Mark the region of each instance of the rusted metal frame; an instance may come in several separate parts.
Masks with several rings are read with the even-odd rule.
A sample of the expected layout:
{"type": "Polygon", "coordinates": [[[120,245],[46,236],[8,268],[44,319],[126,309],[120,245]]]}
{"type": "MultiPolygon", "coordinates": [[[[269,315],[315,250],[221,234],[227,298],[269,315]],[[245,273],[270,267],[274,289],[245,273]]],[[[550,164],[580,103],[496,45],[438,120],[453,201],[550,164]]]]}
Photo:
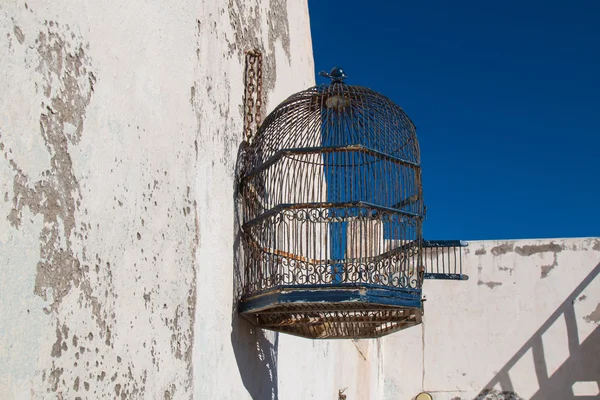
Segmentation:
{"type": "Polygon", "coordinates": [[[303,256],[299,256],[291,253],[276,249],[270,248],[265,247],[260,245],[255,238],[251,235],[245,234],[245,238],[257,249],[265,253],[272,254],[282,257],[297,261],[300,261],[312,264],[319,264],[326,260],[317,260],[308,258],[303,256]]]}
{"type": "MultiPolygon", "coordinates": [[[[418,251],[418,241],[414,240],[396,247],[386,252],[380,254],[372,258],[373,262],[378,262],[385,259],[393,257],[400,254],[405,254],[411,251],[418,251]]],[[[408,256],[412,256],[414,254],[408,254],[408,256]]]]}
{"type": "Polygon", "coordinates": [[[419,164],[388,154],[375,150],[365,146],[356,144],[357,145],[333,146],[313,147],[289,149],[283,149],[278,151],[260,165],[249,172],[240,179],[241,185],[248,179],[267,169],[283,157],[289,155],[321,154],[339,152],[346,152],[355,151],[379,157],[384,160],[391,161],[397,164],[408,166],[416,169],[420,169],[419,164]]]}
{"type": "MultiPolygon", "coordinates": [[[[352,324],[348,324],[344,329],[339,329],[338,332],[324,335],[306,336],[304,332],[294,331],[294,326],[284,326],[275,328],[268,328],[272,330],[289,334],[295,336],[307,338],[335,340],[355,338],[363,339],[378,338],[384,335],[404,329],[406,325],[410,326],[418,324],[416,322],[409,322],[402,324],[394,324],[393,326],[381,331],[377,331],[371,327],[356,327],[352,324]]],[[[334,329],[337,325],[331,324],[334,329]]],[[[390,323],[381,323],[385,325],[390,323]]],[[[315,327],[307,327],[311,329],[315,327]]]]}
{"type": "MultiPolygon", "coordinates": [[[[413,241],[371,258],[350,258],[339,260],[346,265],[363,264],[366,270],[368,264],[377,264],[382,262],[387,259],[391,259],[399,255],[403,255],[407,254],[407,258],[418,253],[418,249],[413,241]]],[[[327,266],[331,264],[329,259],[317,260],[309,259],[305,257],[298,256],[282,251],[269,249],[262,246],[250,235],[244,234],[244,238],[249,241],[248,245],[260,252],[289,260],[304,262],[311,266],[327,266]]],[[[398,286],[381,283],[371,283],[363,281],[362,279],[358,282],[348,282],[341,285],[343,287],[389,288],[391,290],[398,290],[405,291],[411,289],[411,276],[414,276],[412,271],[398,270],[388,276],[389,282],[394,281],[394,274],[398,273],[398,280],[406,279],[407,284],[398,286]]],[[[252,292],[255,296],[265,291],[291,289],[297,289],[309,287],[320,287],[338,285],[338,283],[330,282],[315,284],[277,284],[264,286],[264,288],[259,290],[255,290],[252,292]]],[[[264,274],[261,268],[256,268],[251,271],[247,265],[244,270],[245,273],[253,276],[257,274],[268,280],[274,273],[264,274]]],[[[301,267],[290,267],[290,269],[302,268],[301,267]]]]}
{"type": "MultiPolygon", "coordinates": [[[[262,126],[252,146],[257,146],[247,159],[240,185],[249,201],[243,221],[248,223],[266,211],[273,213],[264,222],[245,225],[244,240],[251,258],[247,259],[252,281],[245,291],[248,300],[277,291],[274,287],[263,288],[280,281],[276,267],[281,262],[288,268],[302,268],[299,263],[323,264],[321,251],[329,249],[328,239],[319,227],[343,221],[354,225],[359,239],[387,221],[393,222],[392,251],[380,241],[355,241],[349,236],[348,247],[356,250],[334,260],[353,266],[354,274],[367,266],[381,277],[400,275],[405,285],[420,288],[420,283],[412,283],[412,270],[420,266],[422,199],[418,161],[418,144],[414,135],[414,125],[399,107],[390,107],[388,99],[366,88],[336,85],[318,89],[313,88],[290,97],[262,126]],[[336,179],[344,185],[343,206],[328,211],[338,200],[323,198],[325,185],[323,173],[317,170],[326,166],[316,160],[329,152],[340,152],[334,167],[341,163],[343,168],[355,166],[354,175],[341,175],[336,179]],[[321,145],[319,120],[322,111],[341,113],[331,121],[336,125],[342,123],[346,126],[331,132],[336,138],[329,142],[334,146],[321,145]],[[382,156],[377,153],[392,154],[398,159],[415,160],[416,168],[382,156]],[[376,192],[376,203],[385,205],[384,212],[392,214],[390,219],[378,208],[366,206],[376,192]],[[297,203],[280,214],[268,208],[297,203]],[[378,180],[391,183],[381,188],[371,185],[378,180]],[[330,96],[341,96],[341,102],[325,102],[330,96]],[[394,207],[407,209],[417,216],[409,216],[394,207]],[[307,96],[320,90],[313,101],[305,101],[307,96]],[[347,143],[361,143],[360,148],[348,148],[347,143]],[[355,220],[372,220],[374,225],[365,225],[355,220]],[[302,210],[301,204],[312,203],[313,207],[302,210]],[[370,200],[366,202],[346,202],[353,199],[370,200]],[[275,239],[281,230],[283,240],[275,239]],[[373,155],[361,148],[377,151],[373,155]],[[380,135],[388,132],[393,133],[390,137],[380,135]],[[307,154],[305,148],[314,149],[307,154]],[[307,242],[312,245],[303,250],[307,242]],[[392,149],[400,149],[401,155],[392,149]]],[[[391,320],[376,325],[359,321],[370,316],[356,315],[353,321],[335,322],[313,326],[292,325],[273,327],[277,331],[317,338],[377,337],[420,322],[420,314],[416,308],[410,308],[412,320],[400,322],[391,320]]],[[[324,304],[334,309],[330,316],[353,316],[356,312],[356,301],[339,303],[339,309],[330,301],[323,301],[322,296],[316,296],[313,301],[304,304],[288,302],[270,304],[268,308],[300,308],[297,315],[329,317],[319,307],[324,304]]],[[[389,292],[390,279],[373,279],[372,286],[381,291],[389,292]]],[[[269,318],[279,316],[263,310],[253,313],[254,318],[264,312],[262,321],[269,324],[269,318]]],[[[320,284],[322,290],[328,293],[339,288],[340,282],[333,285],[329,283],[320,284]]],[[[368,303],[370,309],[382,308],[380,304],[368,303]]],[[[297,284],[299,290],[306,290],[308,284],[297,284]]],[[[345,275],[343,280],[355,279],[345,275]]]]}
{"type": "Polygon", "coordinates": [[[394,208],[399,209],[413,203],[417,202],[421,200],[418,194],[416,194],[404,199],[397,203],[392,205],[391,208],[394,208]]]}
{"type": "Polygon", "coordinates": [[[420,219],[421,215],[419,214],[384,206],[379,205],[363,201],[355,201],[351,202],[338,202],[334,203],[322,202],[300,203],[292,203],[280,204],[266,211],[260,215],[243,224],[242,228],[245,230],[263,220],[275,215],[284,210],[305,209],[317,209],[321,208],[325,209],[336,208],[351,208],[360,207],[372,209],[376,211],[386,212],[396,214],[400,214],[415,219],[420,219]]]}
{"type": "MultiPolygon", "coordinates": [[[[354,323],[378,325],[388,322],[397,323],[403,323],[408,321],[410,317],[405,317],[401,320],[392,320],[388,317],[367,317],[363,316],[359,317],[350,316],[346,317],[342,316],[320,316],[318,317],[306,317],[310,320],[306,320],[301,318],[288,322],[286,325],[304,325],[308,326],[315,325],[320,325],[326,323],[354,323]]],[[[265,323],[260,325],[265,328],[282,326],[284,322],[275,322],[265,323]]]]}
{"type": "MultiPolygon", "coordinates": [[[[411,241],[395,248],[371,258],[362,257],[358,258],[347,258],[340,260],[344,262],[354,262],[359,261],[376,263],[381,261],[409,251],[418,251],[417,241],[411,241]]],[[[267,253],[297,261],[300,261],[315,265],[326,264],[329,259],[310,259],[302,256],[298,256],[284,251],[262,247],[254,238],[248,235],[248,238],[257,249],[267,253]]]]}
{"type": "Polygon", "coordinates": [[[390,326],[380,330],[376,330],[371,337],[374,338],[380,337],[389,333],[391,333],[395,332],[404,328],[404,325],[407,325],[412,326],[420,323],[421,318],[416,314],[414,319],[415,320],[398,323],[394,323],[394,324],[390,326]]]}
{"type": "MultiPolygon", "coordinates": [[[[408,258],[418,254],[418,241],[410,241],[381,254],[371,258],[366,258],[362,257],[356,258],[346,258],[338,261],[348,264],[364,263],[365,265],[373,263],[374,264],[380,263],[387,259],[391,259],[395,257],[404,255],[408,258]]],[[[290,260],[303,262],[313,266],[324,265],[329,265],[328,259],[323,259],[317,260],[295,255],[281,250],[267,248],[261,245],[252,235],[244,234],[245,240],[248,240],[248,244],[257,251],[283,258],[290,260]]],[[[306,284],[301,284],[297,286],[291,284],[289,285],[275,285],[269,286],[264,290],[271,290],[275,288],[300,288],[310,286],[306,284]]],[[[407,270],[397,270],[398,279],[409,279],[414,273],[409,269],[407,270]]],[[[397,286],[382,284],[372,284],[378,287],[388,287],[396,289],[401,288],[411,288],[410,284],[403,286],[397,286]]],[[[371,285],[365,282],[349,282],[348,285],[371,285]]],[[[392,282],[394,273],[393,272],[389,278],[392,282]]],[[[329,285],[332,283],[323,283],[318,285],[329,285]]],[[[253,271],[245,271],[249,274],[253,271]]],[[[259,273],[258,270],[253,273],[259,273]]]]}

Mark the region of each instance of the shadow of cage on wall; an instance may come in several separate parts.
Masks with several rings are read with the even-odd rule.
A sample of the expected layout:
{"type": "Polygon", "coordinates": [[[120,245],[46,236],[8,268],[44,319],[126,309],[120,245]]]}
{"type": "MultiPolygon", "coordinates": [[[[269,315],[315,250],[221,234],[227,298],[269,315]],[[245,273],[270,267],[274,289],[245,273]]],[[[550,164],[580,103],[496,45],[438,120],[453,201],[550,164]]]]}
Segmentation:
{"type": "Polygon", "coordinates": [[[425,213],[422,192],[420,159],[415,127],[403,110],[386,97],[367,88],[345,84],[343,71],[335,69],[331,72],[332,83],[310,88],[289,97],[267,117],[252,140],[245,143],[238,158],[238,201],[241,211],[244,269],[239,312],[261,327],[311,338],[356,338],[377,337],[421,323],[421,290],[424,277],[422,226],[425,213]]]}

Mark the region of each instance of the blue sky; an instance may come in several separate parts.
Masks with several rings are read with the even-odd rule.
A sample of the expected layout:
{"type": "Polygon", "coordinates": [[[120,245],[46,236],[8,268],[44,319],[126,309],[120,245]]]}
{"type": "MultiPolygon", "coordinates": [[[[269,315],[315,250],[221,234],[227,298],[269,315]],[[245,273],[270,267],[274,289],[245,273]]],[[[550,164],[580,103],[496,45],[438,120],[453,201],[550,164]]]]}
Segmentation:
{"type": "MultiPolygon", "coordinates": [[[[403,108],[415,123],[421,148],[425,201],[429,210],[423,233],[426,239],[459,239],[463,240],[600,236],[600,1],[590,0],[488,2],[484,1],[339,1],[309,0],[309,6],[316,73],[340,65],[348,75],[346,83],[367,86],[389,97],[403,108]]],[[[317,77],[318,84],[326,81],[317,77]]]]}

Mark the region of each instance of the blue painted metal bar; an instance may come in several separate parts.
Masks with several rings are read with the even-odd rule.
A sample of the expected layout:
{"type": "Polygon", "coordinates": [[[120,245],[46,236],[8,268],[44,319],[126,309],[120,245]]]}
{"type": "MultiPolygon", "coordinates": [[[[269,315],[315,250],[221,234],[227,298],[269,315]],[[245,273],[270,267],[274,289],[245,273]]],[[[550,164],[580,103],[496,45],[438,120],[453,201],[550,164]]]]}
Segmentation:
{"type": "Polygon", "coordinates": [[[422,247],[425,254],[423,261],[425,264],[426,270],[424,274],[424,279],[439,280],[468,280],[469,276],[462,273],[462,252],[459,248],[468,246],[467,242],[459,240],[423,240],[422,247]]]}
{"type": "Polygon", "coordinates": [[[421,289],[408,288],[402,287],[384,286],[379,284],[363,283],[364,282],[357,283],[351,282],[349,283],[341,283],[333,285],[329,283],[319,284],[304,284],[282,285],[276,285],[263,290],[254,292],[252,297],[267,294],[276,290],[281,291],[301,289],[314,290],[326,290],[333,289],[331,290],[344,289],[363,289],[384,290],[390,293],[400,293],[409,294],[413,296],[420,296],[421,289]]]}
{"type": "Polygon", "coordinates": [[[441,273],[424,273],[424,279],[439,280],[468,280],[470,276],[463,274],[441,273]]]}
{"type": "Polygon", "coordinates": [[[466,247],[468,246],[468,242],[460,240],[423,240],[422,245],[422,247],[426,248],[439,247],[466,247]]]}
{"type": "Polygon", "coordinates": [[[251,298],[243,300],[239,303],[238,311],[242,313],[256,313],[274,306],[279,306],[284,304],[303,303],[316,303],[320,304],[337,303],[360,303],[389,306],[420,309],[422,304],[421,297],[421,291],[413,291],[407,292],[397,291],[391,291],[383,289],[372,289],[344,288],[336,284],[331,286],[327,289],[303,289],[273,290],[260,296],[254,296],[251,298]]]}

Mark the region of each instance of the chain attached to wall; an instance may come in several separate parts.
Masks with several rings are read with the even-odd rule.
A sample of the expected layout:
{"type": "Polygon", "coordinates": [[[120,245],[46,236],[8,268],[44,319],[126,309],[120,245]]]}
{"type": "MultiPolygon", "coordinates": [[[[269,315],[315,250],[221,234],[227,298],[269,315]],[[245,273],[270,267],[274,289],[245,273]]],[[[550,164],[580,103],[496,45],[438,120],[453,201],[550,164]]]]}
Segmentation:
{"type": "Polygon", "coordinates": [[[262,53],[257,49],[246,51],[245,66],[245,90],[244,105],[245,111],[244,129],[246,141],[250,142],[255,135],[260,125],[261,121],[262,93],[262,53]]]}

